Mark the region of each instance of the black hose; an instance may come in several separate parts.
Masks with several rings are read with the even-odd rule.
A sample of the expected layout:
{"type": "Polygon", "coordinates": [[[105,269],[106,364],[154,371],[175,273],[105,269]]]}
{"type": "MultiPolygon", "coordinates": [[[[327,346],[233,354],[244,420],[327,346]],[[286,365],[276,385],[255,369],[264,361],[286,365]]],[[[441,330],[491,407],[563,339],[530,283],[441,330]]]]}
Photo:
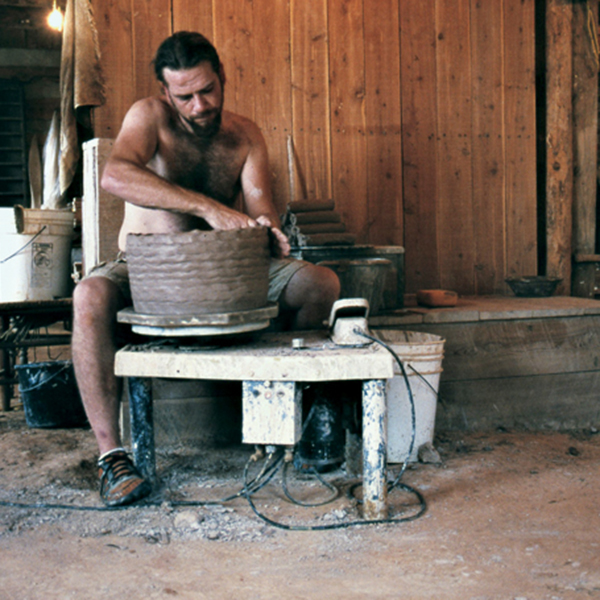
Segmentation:
{"type": "Polygon", "coordinates": [[[311,503],[300,501],[293,497],[289,491],[287,484],[287,473],[290,462],[285,462],[283,467],[282,476],[282,486],[284,493],[289,500],[294,504],[305,507],[315,507],[324,505],[334,501],[340,494],[339,489],[330,483],[324,480],[314,467],[309,468],[309,472],[315,476],[322,485],[330,490],[330,496],[323,500],[318,502],[311,503]]]}
{"type": "Polygon", "coordinates": [[[424,498],[419,491],[403,483],[400,483],[396,486],[416,496],[419,503],[417,512],[405,517],[398,517],[370,520],[365,519],[340,523],[336,523],[323,525],[291,525],[275,521],[259,511],[253,501],[251,491],[246,486],[248,467],[248,463],[244,471],[245,497],[255,515],[268,524],[278,528],[290,531],[318,531],[342,529],[358,526],[399,523],[415,520],[423,515],[427,511],[427,506],[424,498]]]}

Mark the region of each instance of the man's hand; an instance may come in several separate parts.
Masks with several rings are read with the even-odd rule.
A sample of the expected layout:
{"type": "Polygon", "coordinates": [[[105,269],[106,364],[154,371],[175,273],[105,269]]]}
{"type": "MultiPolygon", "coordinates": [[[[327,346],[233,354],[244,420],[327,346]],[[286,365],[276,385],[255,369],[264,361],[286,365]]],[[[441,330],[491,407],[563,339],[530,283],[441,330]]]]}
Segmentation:
{"type": "Polygon", "coordinates": [[[265,215],[261,215],[254,219],[245,214],[229,208],[215,201],[214,209],[204,214],[204,218],[211,227],[216,230],[229,230],[253,227],[260,225],[268,228],[270,235],[272,252],[276,258],[281,258],[289,255],[291,249],[288,238],[279,228],[273,227],[270,218],[265,215]]]}
{"type": "Polygon", "coordinates": [[[270,219],[266,215],[261,215],[255,220],[258,224],[269,228],[272,244],[271,242],[272,251],[276,258],[281,258],[289,255],[291,248],[288,238],[279,228],[273,227],[270,219]]]}
{"type": "Polygon", "coordinates": [[[202,216],[207,223],[215,230],[225,230],[242,229],[252,227],[256,227],[259,223],[254,219],[245,214],[225,206],[213,200],[214,205],[211,210],[205,211],[202,216]]]}

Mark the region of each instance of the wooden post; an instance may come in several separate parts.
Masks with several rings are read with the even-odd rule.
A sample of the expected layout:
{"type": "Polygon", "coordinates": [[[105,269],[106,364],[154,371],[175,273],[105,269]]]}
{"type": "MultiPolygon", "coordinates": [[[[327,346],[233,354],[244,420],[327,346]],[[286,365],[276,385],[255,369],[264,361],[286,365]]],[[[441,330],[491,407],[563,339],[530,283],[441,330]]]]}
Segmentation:
{"type": "Polygon", "coordinates": [[[83,163],[84,173],[83,177],[84,193],[82,204],[82,235],[83,269],[84,274],[88,274],[91,269],[101,262],[114,260],[118,252],[118,232],[124,213],[124,203],[122,199],[102,189],[100,185],[101,175],[113,145],[113,140],[95,138],[83,143],[83,163]]]}
{"type": "Polygon", "coordinates": [[[572,77],[572,25],[573,5],[572,0],[547,0],[546,32],[547,44],[546,69],[547,95],[547,164],[546,199],[547,275],[562,278],[563,282],[558,290],[558,294],[569,295],[571,279],[573,180],[572,77]]]}
{"type": "Polygon", "coordinates": [[[387,475],[386,471],[387,455],[386,407],[385,380],[368,380],[363,382],[362,391],[362,402],[363,420],[362,424],[363,446],[363,515],[365,519],[374,520],[387,518],[387,475]]]}
{"type": "Polygon", "coordinates": [[[572,292],[575,296],[594,297],[595,262],[582,260],[584,255],[593,255],[595,251],[596,223],[596,193],[598,102],[598,60],[597,22],[598,4],[597,0],[585,0],[573,4],[573,142],[574,146],[573,165],[574,178],[573,187],[573,250],[575,261],[573,265],[572,292]]]}

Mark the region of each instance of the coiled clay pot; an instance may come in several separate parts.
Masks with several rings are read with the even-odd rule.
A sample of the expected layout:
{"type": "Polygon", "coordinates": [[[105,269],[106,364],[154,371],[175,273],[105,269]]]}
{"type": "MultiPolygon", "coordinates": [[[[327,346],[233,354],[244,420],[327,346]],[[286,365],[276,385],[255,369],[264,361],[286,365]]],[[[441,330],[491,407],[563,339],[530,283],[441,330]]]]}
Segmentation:
{"type": "Polygon", "coordinates": [[[261,308],[267,305],[269,261],[270,257],[268,231],[264,226],[244,229],[219,231],[205,231],[195,230],[191,232],[147,235],[129,234],[127,240],[127,258],[134,309],[137,313],[155,315],[186,315],[237,312],[261,308]]]}

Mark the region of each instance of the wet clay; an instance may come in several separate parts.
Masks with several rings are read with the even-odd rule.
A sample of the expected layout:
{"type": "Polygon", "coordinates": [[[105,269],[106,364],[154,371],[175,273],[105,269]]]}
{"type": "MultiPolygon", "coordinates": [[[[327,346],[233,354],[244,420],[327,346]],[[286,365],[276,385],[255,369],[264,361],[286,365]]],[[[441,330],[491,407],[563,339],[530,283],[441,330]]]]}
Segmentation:
{"type": "Polygon", "coordinates": [[[147,235],[130,234],[127,239],[127,258],[134,309],[138,313],[156,315],[186,315],[233,312],[260,308],[267,305],[269,258],[268,230],[263,227],[225,231],[194,231],[182,233],[156,234],[147,235]]]}

